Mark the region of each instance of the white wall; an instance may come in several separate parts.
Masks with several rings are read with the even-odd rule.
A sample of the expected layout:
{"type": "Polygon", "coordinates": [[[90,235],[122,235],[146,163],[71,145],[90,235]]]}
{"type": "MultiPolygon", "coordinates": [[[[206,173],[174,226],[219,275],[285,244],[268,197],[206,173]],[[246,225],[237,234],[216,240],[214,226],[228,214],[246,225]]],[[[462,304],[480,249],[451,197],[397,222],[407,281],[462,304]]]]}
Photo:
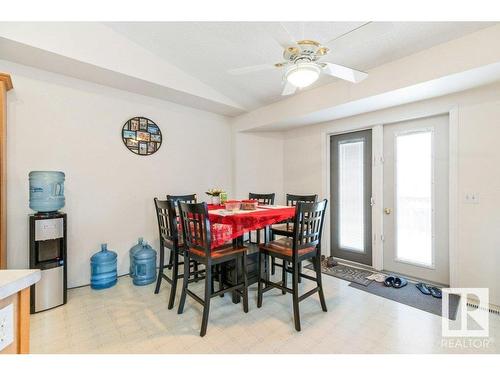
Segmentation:
{"type": "Polygon", "coordinates": [[[458,176],[459,184],[458,188],[460,200],[458,207],[458,232],[457,242],[459,247],[457,268],[459,287],[485,287],[490,288],[490,302],[500,306],[500,238],[499,234],[500,220],[500,100],[478,104],[459,107],[459,156],[458,160],[459,170],[458,176]],[[465,204],[462,197],[471,192],[479,193],[479,204],[465,204]]]}
{"type": "Polygon", "coordinates": [[[317,126],[307,127],[285,133],[284,152],[284,187],[285,191],[293,194],[302,194],[306,195],[313,194],[318,194],[319,199],[325,198],[323,191],[322,178],[324,156],[321,150],[322,146],[321,128],[317,126]]]}
{"type": "MultiPolygon", "coordinates": [[[[455,286],[468,287],[490,287],[490,301],[500,306],[500,279],[498,268],[500,257],[500,238],[497,233],[500,226],[500,148],[497,143],[500,138],[500,83],[447,96],[360,115],[285,132],[284,157],[284,191],[317,192],[322,197],[328,197],[326,145],[327,133],[341,132],[449,112],[454,110],[458,112],[458,141],[457,145],[458,163],[457,169],[458,197],[455,203],[458,215],[456,247],[452,252],[457,255],[450,262],[455,262],[455,286]],[[463,197],[468,192],[478,192],[481,200],[478,205],[465,204],[463,197]],[[296,173],[301,170],[310,170],[305,175],[296,173]],[[299,148],[309,152],[298,152],[299,148]]],[[[326,226],[325,237],[330,237],[326,226]]]]}
{"type": "Polygon", "coordinates": [[[23,268],[28,266],[28,215],[31,211],[28,206],[28,173],[33,170],[60,170],[66,172],[66,206],[63,210],[68,213],[68,271],[70,287],[89,283],[89,259],[103,241],[119,254],[119,273],[128,273],[128,251],[140,235],[153,243],[153,247],[158,248],[158,234],[153,202],[154,196],[163,197],[168,193],[197,193],[201,199],[205,199],[204,190],[216,186],[225,188],[231,193],[231,131],[226,118],[163,101],[141,96],[6,62],[0,60],[0,71],[11,73],[15,89],[8,93],[8,210],[8,268],[23,268]],[[121,128],[129,118],[142,115],[152,119],[159,125],[163,135],[163,143],[158,153],[145,157],[136,155],[126,149],[121,140],[121,128]]]}
{"type": "Polygon", "coordinates": [[[279,204],[284,202],[283,176],[284,154],[283,146],[284,146],[283,134],[279,133],[266,132],[256,133],[240,133],[236,132],[233,134],[234,170],[234,177],[235,197],[240,198],[248,197],[248,192],[261,193],[276,193],[275,203],[279,204]]]}

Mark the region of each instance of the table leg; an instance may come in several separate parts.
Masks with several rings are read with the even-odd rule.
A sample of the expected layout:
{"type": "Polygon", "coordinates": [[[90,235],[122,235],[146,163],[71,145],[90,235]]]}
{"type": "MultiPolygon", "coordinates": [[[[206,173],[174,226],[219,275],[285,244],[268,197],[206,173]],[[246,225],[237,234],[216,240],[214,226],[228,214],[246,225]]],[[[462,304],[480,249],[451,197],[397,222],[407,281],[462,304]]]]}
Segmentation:
{"type": "MultiPolygon", "coordinates": [[[[240,266],[240,262],[236,261],[235,264],[235,278],[234,282],[238,284],[238,275],[240,272],[241,267],[240,266]]],[[[235,291],[234,291],[230,294],[232,294],[232,302],[235,304],[239,303],[241,299],[239,294],[235,291]]],[[[235,239],[233,243],[237,246],[243,246],[244,240],[244,236],[240,236],[235,239]]]]}

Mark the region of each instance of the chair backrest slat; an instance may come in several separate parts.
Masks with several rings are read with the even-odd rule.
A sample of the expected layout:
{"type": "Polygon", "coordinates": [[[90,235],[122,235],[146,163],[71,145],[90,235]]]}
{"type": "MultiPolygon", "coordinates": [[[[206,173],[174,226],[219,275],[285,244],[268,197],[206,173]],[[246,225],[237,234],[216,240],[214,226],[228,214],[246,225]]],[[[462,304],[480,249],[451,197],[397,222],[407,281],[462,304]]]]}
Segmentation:
{"type": "Polygon", "coordinates": [[[171,200],[159,200],[158,198],[154,198],[154,201],[156,210],[160,240],[164,246],[165,241],[170,241],[175,244],[173,246],[178,246],[179,237],[177,221],[177,216],[174,204],[171,200]]]}
{"type": "Polygon", "coordinates": [[[179,215],[181,222],[184,240],[187,248],[199,250],[205,253],[205,256],[210,257],[211,253],[211,232],[207,206],[206,203],[188,203],[179,201],[178,205],[179,209],[179,215]]]}
{"type": "Polygon", "coordinates": [[[286,205],[289,206],[296,206],[298,202],[302,202],[313,203],[317,201],[317,194],[311,195],[304,195],[286,194],[286,205]]]}
{"type": "Polygon", "coordinates": [[[266,205],[273,205],[274,203],[275,197],[275,193],[262,194],[256,193],[249,193],[249,199],[253,199],[257,200],[259,204],[266,205]]]}
{"type": "Polygon", "coordinates": [[[306,248],[318,246],[321,242],[324,218],[327,205],[327,201],[325,198],[323,201],[310,203],[299,201],[296,206],[296,211],[294,221],[293,252],[293,256],[296,257],[299,250],[306,248]]]}
{"type": "MultiPolygon", "coordinates": [[[[172,195],[168,194],[167,196],[167,200],[171,200],[172,201],[174,205],[178,223],[180,224],[180,219],[178,203],[180,202],[193,203],[197,203],[197,198],[196,194],[178,195],[172,195]]],[[[179,238],[183,238],[183,235],[182,230],[179,234],[179,238]]]]}

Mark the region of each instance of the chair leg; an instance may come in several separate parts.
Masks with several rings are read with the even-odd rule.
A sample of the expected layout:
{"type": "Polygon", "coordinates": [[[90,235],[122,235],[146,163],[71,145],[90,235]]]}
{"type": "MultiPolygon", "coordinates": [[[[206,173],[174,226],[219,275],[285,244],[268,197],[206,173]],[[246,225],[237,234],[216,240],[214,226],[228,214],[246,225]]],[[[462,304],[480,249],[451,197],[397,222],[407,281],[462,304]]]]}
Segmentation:
{"type": "MultiPolygon", "coordinates": [[[[178,279],[179,256],[178,252],[174,252],[173,268],[172,273],[172,283],[171,287],[169,300],[168,307],[169,310],[173,308],[176,294],[176,291],[178,279]]],[[[188,266],[187,271],[189,274],[189,268],[188,266]]]]}
{"type": "Polygon", "coordinates": [[[194,266],[194,270],[195,278],[194,276],[195,282],[197,282],[199,281],[198,272],[198,262],[195,262],[193,268],[194,266]]]}
{"type": "Polygon", "coordinates": [[[321,271],[321,263],[320,256],[319,254],[315,257],[314,262],[314,264],[316,272],[316,279],[318,288],[318,292],[322,309],[325,312],[327,312],[327,308],[325,300],[324,295],[322,284],[321,271]]]}
{"type": "Polygon", "coordinates": [[[165,251],[163,246],[164,245],[160,244],[159,264],[159,266],[157,280],[155,289],[154,294],[158,294],[160,289],[161,284],[163,277],[162,277],[164,270],[164,255],[165,251]]]}
{"type": "Polygon", "coordinates": [[[184,264],[183,283],[181,296],[180,298],[178,310],[178,314],[182,314],[183,312],[187,292],[189,277],[189,256],[186,251],[185,253],[184,251],[184,264]]]}
{"type": "Polygon", "coordinates": [[[205,336],[207,329],[209,313],[211,296],[212,284],[212,264],[207,264],[206,268],[205,289],[203,314],[200,334],[201,337],[205,336]]]}
{"type": "MultiPolygon", "coordinates": [[[[275,257],[271,256],[271,275],[274,275],[275,273],[275,257]]],[[[272,231],[270,236],[272,241],[276,240],[276,236],[275,235],[272,231]]]]}
{"type": "Polygon", "coordinates": [[[302,281],[302,276],[301,278],[300,274],[302,271],[302,265],[300,262],[298,265],[298,274],[299,272],[298,279],[298,283],[301,283],[302,281]]]}
{"type": "MultiPolygon", "coordinates": [[[[220,263],[217,267],[218,277],[218,282],[219,290],[221,290],[223,289],[222,272],[222,266],[220,263]]],[[[224,296],[224,294],[222,294],[221,293],[220,298],[223,298],[224,296]]]]}
{"type": "MultiPolygon", "coordinates": [[[[217,267],[215,264],[213,267],[212,265],[212,277],[216,275],[217,267]]],[[[210,291],[212,295],[215,291],[215,287],[213,281],[211,284],[211,291],[210,291]]]]}
{"type": "Polygon", "coordinates": [[[301,331],[300,318],[299,307],[298,284],[298,263],[294,263],[293,265],[292,263],[293,274],[292,281],[293,287],[292,285],[293,295],[293,306],[294,318],[295,328],[297,331],[301,331]]]}
{"type": "Polygon", "coordinates": [[[167,269],[172,269],[173,263],[174,254],[174,250],[170,250],[169,259],[168,266],[167,264],[167,269]]]}
{"type": "Polygon", "coordinates": [[[264,286],[267,287],[269,286],[269,281],[271,280],[271,276],[270,272],[271,268],[270,262],[271,260],[269,254],[265,254],[264,256],[265,274],[265,281],[264,286]]]}
{"type": "Polygon", "coordinates": [[[258,286],[258,293],[257,306],[259,309],[262,305],[262,265],[261,267],[262,259],[262,253],[263,252],[259,251],[258,256],[258,266],[257,264],[258,272],[258,278],[257,282],[258,286]]]}
{"type": "Polygon", "coordinates": [[[242,271],[244,287],[243,288],[243,308],[245,313],[248,313],[248,290],[247,269],[247,258],[246,253],[242,253],[242,271]]]}
{"type": "MultiPolygon", "coordinates": [[[[287,273],[286,266],[287,268],[287,263],[283,258],[282,263],[282,285],[283,287],[287,287],[287,273]]],[[[285,295],[286,293],[286,291],[284,290],[282,290],[282,294],[285,295]]]]}

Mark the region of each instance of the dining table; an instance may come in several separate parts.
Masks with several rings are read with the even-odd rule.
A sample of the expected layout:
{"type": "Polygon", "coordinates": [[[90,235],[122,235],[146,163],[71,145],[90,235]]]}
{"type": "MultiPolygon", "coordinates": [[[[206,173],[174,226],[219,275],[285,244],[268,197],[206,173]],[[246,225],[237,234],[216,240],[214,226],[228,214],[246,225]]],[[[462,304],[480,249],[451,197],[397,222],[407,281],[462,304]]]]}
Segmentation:
{"type": "MultiPolygon", "coordinates": [[[[266,231],[264,238],[269,238],[269,227],[274,224],[288,220],[294,217],[296,208],[291,206],[271,205],[258,205],[255,209],[249,210],[244,210],[240,209],[232,211],[227,211],[223,205],[208,205],[208,211],[211,228],[211,235],[212,247],[216,247],[231,241],[236,244],[243,245],[244,243],[244,236],[250,232],[262,230],[266,231]]],[[[258,281],[258,245],[249,241],[245,244],[248,248],[247,253],[247,277],[249,285],[258,281]]],[[[229,284],[236,283],[236,278],[241,275],[241,270],[234,264],[228,264],[223,270],[223,282],[229,284]]],[[[234,292],[232,298],[234,303],[239,303],[239,296],[234,292]]]]}

